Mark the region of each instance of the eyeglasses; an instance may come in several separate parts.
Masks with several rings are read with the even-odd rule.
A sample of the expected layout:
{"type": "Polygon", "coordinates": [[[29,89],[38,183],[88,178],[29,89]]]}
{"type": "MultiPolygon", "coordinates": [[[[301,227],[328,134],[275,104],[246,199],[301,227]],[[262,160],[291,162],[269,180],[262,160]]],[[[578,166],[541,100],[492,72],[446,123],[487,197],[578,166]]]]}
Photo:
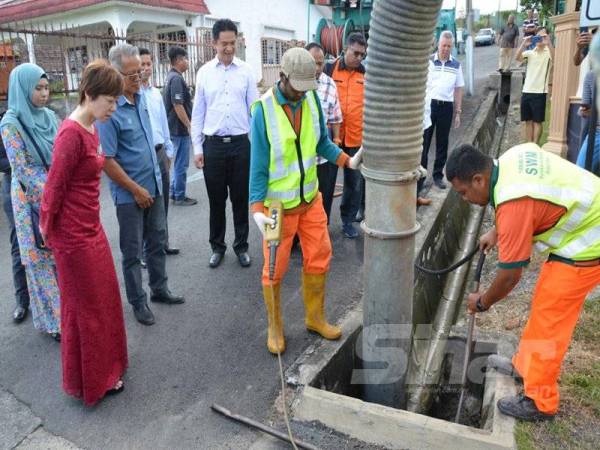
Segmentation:
{"type": "Polygon", "coordinates": [[[123,77],[128,79],[129,80],[133,81],[137,80],[141,78],[143,72],[141,70],[133,73],[127,74],[120,72],[123,77]]]}

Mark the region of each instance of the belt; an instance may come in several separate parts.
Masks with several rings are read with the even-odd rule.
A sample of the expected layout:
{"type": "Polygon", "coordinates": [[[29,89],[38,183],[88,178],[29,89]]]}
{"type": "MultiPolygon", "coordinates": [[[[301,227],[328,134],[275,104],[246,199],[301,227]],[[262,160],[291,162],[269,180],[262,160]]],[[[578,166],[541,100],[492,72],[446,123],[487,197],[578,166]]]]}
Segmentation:
{"type": "Polygon", "coordinates": [[[158,144],[156,145],[155,146],[155,151],[157,152],[161,151],[164,147],[164,144],[158,144]]]}
{"type": "Polygon", "coordinates": [[[239,135],[219,136],[216,135],[212,136],[205,136],[205,140],[210,142],[229,143],[240,141],[246,139],[247,139],[248,134],[243,134],[239,135]]]}
{"type": "Polygon", "coordinates": [[[453,104],[453,101],[445,101],[434,99],[432,99],[431,102],[432,104],[441,105],[453,104]]]}
{"type": "Polygon", "coordinates": [[[589,260],[581,261],[577,261],[554,254],[550,254],[547,261],[555,261],[560,262],[577,267],[594,267],[600,265],[600,258],[589,260]]]}

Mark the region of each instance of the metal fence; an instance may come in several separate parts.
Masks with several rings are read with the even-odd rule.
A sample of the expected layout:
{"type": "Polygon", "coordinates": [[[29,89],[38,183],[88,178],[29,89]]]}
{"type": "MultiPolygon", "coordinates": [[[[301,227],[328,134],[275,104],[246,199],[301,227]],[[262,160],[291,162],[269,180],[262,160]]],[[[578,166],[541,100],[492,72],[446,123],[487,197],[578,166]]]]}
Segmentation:
{"type": "Polygon", "coordinates": [[[307,43],[304,41],[292,40],[285,40],[273,38],[262,38],[261,43],[262,78],[261,83],[263,86],[268,87],[272,86],[279,78],[281,70],[281,59],[283,55],[289,48],[296,47],[304,47],[307,43]]]}
{"type": "MultiPolygon", "coordinates": [[[[154,63],[153,84],[159,87],[164,85],[170,66],[168,59],[168,49],[173,46],[180,46],[187,49],[191,68],[183,75],[189,85],[194,87],[196,70],[203,64],[215,56],[210,28],[196,28],[194,36],[188,36],[184,30],[168,31],[155,30],[141,33],[129,34],[122,30],[114,30],[109,26],[105,32],[99,32],[97,27],[92,30],[86,27],[62,26],[58,28],[48,25],[17,24],[10,26],[0,25],[0,99],[7,99],[9,73],[14,67],[25,62],[34,62],[43,68],[48,75],[52,93],[61,93],[66,94],[77,91],[84,67],[96,58],[107,58],[110,47],[123,42],[146,48],[152,53],[154,63]]],[[[237,55],[244,60],[245,54],[245,38],[240,34],[238,41],[237,55]]]]}

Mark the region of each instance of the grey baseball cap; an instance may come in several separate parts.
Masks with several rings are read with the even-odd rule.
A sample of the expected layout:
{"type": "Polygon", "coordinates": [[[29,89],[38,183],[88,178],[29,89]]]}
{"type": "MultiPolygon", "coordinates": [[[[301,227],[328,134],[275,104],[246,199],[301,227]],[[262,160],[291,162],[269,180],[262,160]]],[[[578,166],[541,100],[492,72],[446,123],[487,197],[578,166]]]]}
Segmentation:
{"type": "Polygon", "coordinates": [[[310,53],[303,48],[297,47],[286,50],[282,58],[282,71],[288,78],[293,88],[298,91],[303,92],[317,89],[316,74],[316,64],[314,59],[310,53]]]}

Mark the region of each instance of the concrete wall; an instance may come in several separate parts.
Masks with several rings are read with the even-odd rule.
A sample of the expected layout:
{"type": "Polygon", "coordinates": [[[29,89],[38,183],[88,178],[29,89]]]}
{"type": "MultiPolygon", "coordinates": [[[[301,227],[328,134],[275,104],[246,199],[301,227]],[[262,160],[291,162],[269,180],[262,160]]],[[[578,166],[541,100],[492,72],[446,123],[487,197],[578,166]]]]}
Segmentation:
{"type": "MultiPolygon", "coordinates": [[[[470,206],[454,191],[450,190],[440,209],[433,208],[426,211],[427,216],[418,218],[421,224],[428,224],[418,232],[416,246],[418,251],[417,262],[422,266],[434,269],[439,269],[450,266],[454,261],[459,243],[460,237],[464,231],[470,210],[470,206]]],[[[416,271],[413,309],[414,317],[414,324],[428,324],[432,323],[436,313],[447,276],[433,276],[416,271]]],[[[492,91],[481,106],[469,133],[464,136],[461,143],[469,143],[482,150],[487,150],[491,154],[497,150],[492,148],[497,126],[496,119],[496,92],[492,91]]]]}

